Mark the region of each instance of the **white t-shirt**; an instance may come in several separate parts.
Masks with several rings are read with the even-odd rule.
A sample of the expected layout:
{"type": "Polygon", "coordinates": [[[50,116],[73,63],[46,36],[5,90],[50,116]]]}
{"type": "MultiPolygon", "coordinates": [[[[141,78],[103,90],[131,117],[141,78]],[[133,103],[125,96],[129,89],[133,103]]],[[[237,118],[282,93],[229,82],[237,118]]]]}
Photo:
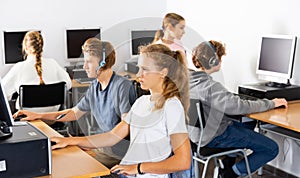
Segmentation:
{"type": "MultiPolygon", "coordinates": [[[[145,162],[156,162],[167,159],[171,155],[172,149],[170,139],[170,135],[178,133],[187,133],[184,109],[179,99],[175,97],[167,100],[163,108],[155,111],[151,111],[154,106],[154,102],[150,102],[150,95],[144,95],[139,98],[135,102],[130,111],[124,119],[126,123],[130,124],[130,145],[126,154],[122,160],[120,164],[128,165],[140,163],[145,162]]],[[[167,177],[167,174],[145,174],[143,175],[137,175],[137,177],[167,177]]]]}
{"type": "MultiPolygon", "coordinates": [[[[29,85],[39,85],[40,81],[39,77],[36,71],[35,66],[36,60],[34,56],[28,56],[26,60],[21,62],[16,63],[4,77],[1,84],[3,86],[8,99],[10,99],[14,92],[19,92],[20,85],[28,84],[29,85]]],[[[65,81],[68,89],[72,88],[72,83],[70,78],[68,74],[54,59],[50,58],[42,58],[42,76],[45,84],[49,84],[54,83],[65,81]]],[[[56,107],[53,109],[47,107],[43,109],[33,110],[36,111],[57,111],[58,108],[56,107]]],[[[19,109],[19,104],[18,99],[16,103],[16,108],[19,109]]]]}

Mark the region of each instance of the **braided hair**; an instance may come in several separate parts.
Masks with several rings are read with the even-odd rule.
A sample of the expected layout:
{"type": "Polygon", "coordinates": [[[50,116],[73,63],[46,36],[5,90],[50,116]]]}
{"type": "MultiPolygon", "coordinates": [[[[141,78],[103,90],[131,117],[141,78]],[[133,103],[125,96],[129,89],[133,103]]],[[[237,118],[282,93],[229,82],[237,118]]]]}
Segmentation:
{"type": "Polygon", "coordinates": [[[36,60],[35,67],[37,73],[40,79],[40,85],[44,85],[46,83],[43,81],[42,72],[42,61],[43,43],[43,38],[40,33],[41,32],[35,31],[30,31],[26,33],[22,43],[23,45],[23,50],[24,58],[26,59],[28,52],[35,55],[36,56],[36,60]],[[26,49],[28,50],[25,50],[26,49]]]}

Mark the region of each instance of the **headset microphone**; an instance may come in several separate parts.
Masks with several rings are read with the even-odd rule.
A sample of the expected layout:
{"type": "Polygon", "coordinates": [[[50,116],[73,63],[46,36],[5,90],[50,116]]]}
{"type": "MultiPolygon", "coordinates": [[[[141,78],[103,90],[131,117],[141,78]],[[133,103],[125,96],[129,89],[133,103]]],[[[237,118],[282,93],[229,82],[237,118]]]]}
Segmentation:
{"type": "Polygon", "coordinates": [[[106,63],[105,59],[106,59],[105,43],[103,42],[102,41],[103,46],[102,51],[102,59],[100,63],[99,64],[99,65],[96,70],[96,74],[98,75],[98,71],[103,67],[104,67],[106,63]]]}

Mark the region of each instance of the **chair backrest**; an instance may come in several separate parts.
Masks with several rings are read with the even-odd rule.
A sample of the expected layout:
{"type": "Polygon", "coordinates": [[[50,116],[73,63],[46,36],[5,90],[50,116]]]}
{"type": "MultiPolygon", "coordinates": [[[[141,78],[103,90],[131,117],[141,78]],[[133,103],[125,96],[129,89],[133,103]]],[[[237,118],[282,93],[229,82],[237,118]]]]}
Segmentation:
{"type": "Polygon", "coordinates": [[[135,95],[135,97],[136,99],[143,95],[149,95],[150,93],[150,91],[149,90],[145,90],[141,88],[140,83],[135,80],[133,80],[132,83],[135,95]]]}
{"type": "Polygon", "coordinates": [[[190,99],[190,107],[188,112],[189,120],[189,125],[193,127],[197,127],[200,131],[199,134],[199,141],[197,147],[197,154],[200,155],[200,145],[203,135],[203,130],[205,126],[205,120],[203,111],[203,107],[201,101],[198,99],[190,99]]]}
{"type": "Polygon", "coordinates": [[[32,108],[45,107],[50,106],[61,105],[61,109],[65,109],[66,107],[66,100],[67,94],[66,83],[64,82],[60,82],[58,83],[42,85],[21,85],[19,89],[19,101],[20,109],[23,109],[24,107],[28,108],[32,108]]]}
{"type": "Polygon", "coordinates": [[[189,115],[189,125],[192,126],[197,127],[199,130],[199,137],[198,144],[192,143],[195,145],[192,145],[193,151],[196,152],[197,156],[200,157],[204,157],[213,154],[218,153],[224,151],[232,150],[232,148],[209,148],[205,146],[201,147],[201,142],[204,134],[203,131],[205,127],[206,123],[206,121],[204,115],[204,111],[203,104],[200,100],[196,99],[190,99],[190,108],[188,113],[189,115]]]}

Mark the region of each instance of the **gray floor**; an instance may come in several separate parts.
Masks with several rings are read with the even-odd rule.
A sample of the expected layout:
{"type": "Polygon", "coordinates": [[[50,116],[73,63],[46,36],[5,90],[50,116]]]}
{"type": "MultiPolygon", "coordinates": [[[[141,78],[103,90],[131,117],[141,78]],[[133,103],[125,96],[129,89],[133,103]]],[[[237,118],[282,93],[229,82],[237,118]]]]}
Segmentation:
{"type": "MultiPolygon", "coordinates": [[[[263,168],[263,174],[260,176],[256,173],[251,176],[254,178],[298,178],[298,177],[288,174],[271,166],[267,165],[266,164],[263,168]]],[[[206,175],[206,178],[212,178],[213,176],[213,166],[214,166],[211,161],[209,164],[208,171],[206,175]]]]}
{"type": "Polygon", "coordinates": [[[263,171],[263,175],[261,176],[259,176],[256,174],[253,175],[253,178],[297,178],[297,177],[286,173],[282,171],[267,165],[265,167],[264,165],[263,171]]]}

